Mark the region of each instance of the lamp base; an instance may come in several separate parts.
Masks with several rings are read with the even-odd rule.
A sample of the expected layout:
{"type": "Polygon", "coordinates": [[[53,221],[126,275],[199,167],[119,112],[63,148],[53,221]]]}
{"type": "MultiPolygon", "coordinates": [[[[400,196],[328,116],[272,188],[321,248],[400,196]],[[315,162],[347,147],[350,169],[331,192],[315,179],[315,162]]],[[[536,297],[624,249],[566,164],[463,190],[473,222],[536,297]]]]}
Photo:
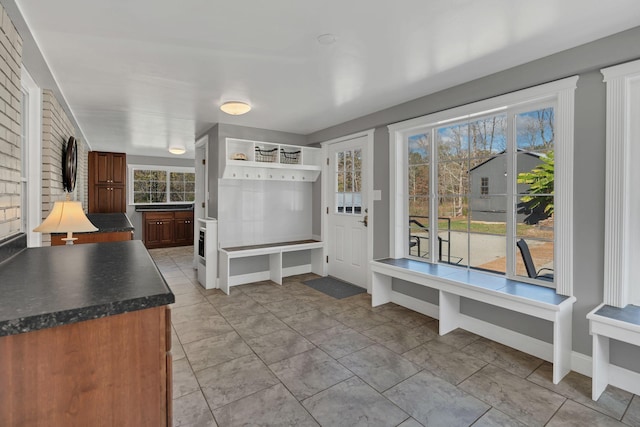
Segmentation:
{"type": "Polygon", "coordinates": [[[66,242],[65,245],[73,245],[75,240],[78,240],[78,238],[76,238],[72,237],[72,232],[67,232],[67,236],[66,238],[62,238],[61,240],[66,242]]]}

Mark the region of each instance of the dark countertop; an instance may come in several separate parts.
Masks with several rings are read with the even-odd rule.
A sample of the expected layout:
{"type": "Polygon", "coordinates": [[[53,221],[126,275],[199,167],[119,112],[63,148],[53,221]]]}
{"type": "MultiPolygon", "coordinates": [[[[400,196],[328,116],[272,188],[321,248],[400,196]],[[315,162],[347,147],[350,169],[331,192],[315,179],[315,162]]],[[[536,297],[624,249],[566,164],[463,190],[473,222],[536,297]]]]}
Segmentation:
{"type": "Polygon", "coordinates": [[[163,204],[142,205],[138,205],[134,208],[136,212],[154,212],[177,211],[194,211],[193,203],[188,204],[169,204],[161,205],[163,204]]]}
{"type": "Polygon", "coordinates": [[[129,241],[35,248],[26,249],[0,264],[0,336],[17,334],[169,304],[175,302],[175,298],[141,241],[129,241]]]}
{"type": "MultiPolygon", "coordinates": [[[[87,217],[98,230],[96,233],[119,232],[130,231],[134,231],[134,228],[129,219],[125,213],[88,213],[87,217]]],[[[66,234],[66,233],[51,233],[54,234],[66,234]]],[[[73,233],[76,234],[86,234],[84,233],[73,233]]]]}

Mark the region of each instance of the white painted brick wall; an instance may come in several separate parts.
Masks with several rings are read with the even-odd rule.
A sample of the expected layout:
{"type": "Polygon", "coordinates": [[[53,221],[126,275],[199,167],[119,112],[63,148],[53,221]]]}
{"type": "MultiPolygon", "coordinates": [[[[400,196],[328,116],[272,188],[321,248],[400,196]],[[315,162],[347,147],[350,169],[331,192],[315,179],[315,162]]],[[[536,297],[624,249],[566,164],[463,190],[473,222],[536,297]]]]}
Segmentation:
{"type": "Polygon", "coordinates": [[[20,141],[21,123],[21,97],[20,81],[22,58],[22,40],[13,24],[4,9],[0,5],[0,153],[0,240],[19,232],[21,227],[20,169],[21,165],[20,141]]]}
{"type": "MultiPolygon", "coordinates": [[[[21,158],[21,88],[22,40],[6,12],[0,4],[0,240],[21,231],[21,198],[20,194],[21,158]]],[[[62,182],[62,148],[70,136],[78,136],[68,117],[51,91],[43,90],[42,168],[42,219],[46,218],[52,207],[54,202],[65,198],[62,182]]],[[[84,141],[78,140],[78,176],[75,191],[71,198],[81,201],[86,210],[88,206],[88,177],[87,173],[88,157],[88,147],[84,141]]],[[[50,235],[43,234],[43,245],[50,245],[50,235]]]]}
{"type": "MultiPolygon", "coordinates": [[[[49,214],[55,201],[64,200],[65,196],[62,180],[62,151],[70,136],[76,137],[78,146],[78,161],[76,187],[71,199],[81,201],[84,209],[88,210],[88,181],[87,177],[88,161],[88,148],[85,142],[80,140],[70,120],[57,100],[51,90],[43,90],[42,149],[42,212],[43,220],[49,214]]],[[[50,245],[50,235],[43,233],[42,240],[43,246],[50,245]]]]}

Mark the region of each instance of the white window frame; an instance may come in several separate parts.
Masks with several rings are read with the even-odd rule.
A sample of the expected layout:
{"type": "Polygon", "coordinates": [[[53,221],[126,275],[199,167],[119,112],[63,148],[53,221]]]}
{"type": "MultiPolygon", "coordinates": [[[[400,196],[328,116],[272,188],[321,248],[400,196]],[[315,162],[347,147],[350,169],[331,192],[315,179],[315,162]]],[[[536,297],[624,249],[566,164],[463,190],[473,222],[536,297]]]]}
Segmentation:
{"type": "Polygon", "coordinates": [[[27,157],[27,174],[21,173],[21,181],[26,178],[27,208],[21,207],[21,215],[26,215],[26,229],[22,231],[27,235],[27,247],[42,247],[42,234],[32,230],[39,225],[46,214],[42,212],[42,139],[42,91],[23,65],[21,72],[21,89],[28,97],[26,152],[20,154],[27,157]]]}
{"type": "MultiPolygon", "coordinates": [[[[555,197],[554,208],[554,276],[557,294],[573,296],[573,197],[574,97],[578,76],[568,78],[541,85],[409,120],[389,125],[390,189],[390,257],[395,258],[402,258],[407,256],[409,248],[408,236],[407,171],[407,137],[423,129],[461,120],[509,110],[517,110],[524,105],[553,102],[555,110],[555,143],[554,152],[556,164],[554,186],[555,197]]],[[[429,196],[432,208],[436,189],[431,187],[429,196]]],[[[435,253],[432,246],[430,253],[435,253]]]]}
{"type": "Polygon", "coordinates": [[[170,192],[170,173],[174,172],[187,173],[195,173],[195,167],[166,166],[148,165],[142,165],[130,164],[128,167],[128,192],[129,196],[128,205],[176,205],[193,204],[194,202],[181,201],[173,202],[169,202],[170,192]],[[165,201],[163,202],[147,203],[134,203],[134,182],[133,178],[135,170],[142,170],[163,171],[167,172],[166,177],[167,187],[165,201]]]}
{"type": "Polygon", "coordinates": [[[640,158],[640,127],[636,116],[640,110],[640,60],[606,68],[601,70],[607,90],[606,137],[606,177],[604,269],[604,304],[623,308],[628,304],[640,305],[640,289],[637,278],[640,273],[640,265],[637,260],[640,255],[640,244],[638,237],[640,230],[637,214],[640,210],[640,200],[637,187],[640,177],[640,171],[637,166],[637,162],[640,158]]]}

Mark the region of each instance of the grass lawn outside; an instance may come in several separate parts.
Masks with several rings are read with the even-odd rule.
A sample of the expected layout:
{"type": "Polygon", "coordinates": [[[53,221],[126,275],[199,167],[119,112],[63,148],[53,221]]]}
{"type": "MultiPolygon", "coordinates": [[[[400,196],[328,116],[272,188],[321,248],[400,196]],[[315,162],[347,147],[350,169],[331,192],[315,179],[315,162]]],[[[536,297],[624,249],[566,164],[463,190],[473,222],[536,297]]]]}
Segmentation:
{"type": "MultiPolygon", "coordinates": [[[[475,233],[479,233],[499,235],[506,235],[506,223],[483,222],[475,221],[471,221],[469,224],[469,231],[475,233]]],[[[518,223],[517,226],[517,232],[518,236],[546,239],[553,239],[553,230],[546,230],[536,226],[518,223]]],[[[450,221],[451,231],[467,231],[467,219],[463,217],[456,218],[450,221]]],[[[448,226],[447,221],[440,220],[438,226],[440,231],[446,231],[448,226]]]]}

